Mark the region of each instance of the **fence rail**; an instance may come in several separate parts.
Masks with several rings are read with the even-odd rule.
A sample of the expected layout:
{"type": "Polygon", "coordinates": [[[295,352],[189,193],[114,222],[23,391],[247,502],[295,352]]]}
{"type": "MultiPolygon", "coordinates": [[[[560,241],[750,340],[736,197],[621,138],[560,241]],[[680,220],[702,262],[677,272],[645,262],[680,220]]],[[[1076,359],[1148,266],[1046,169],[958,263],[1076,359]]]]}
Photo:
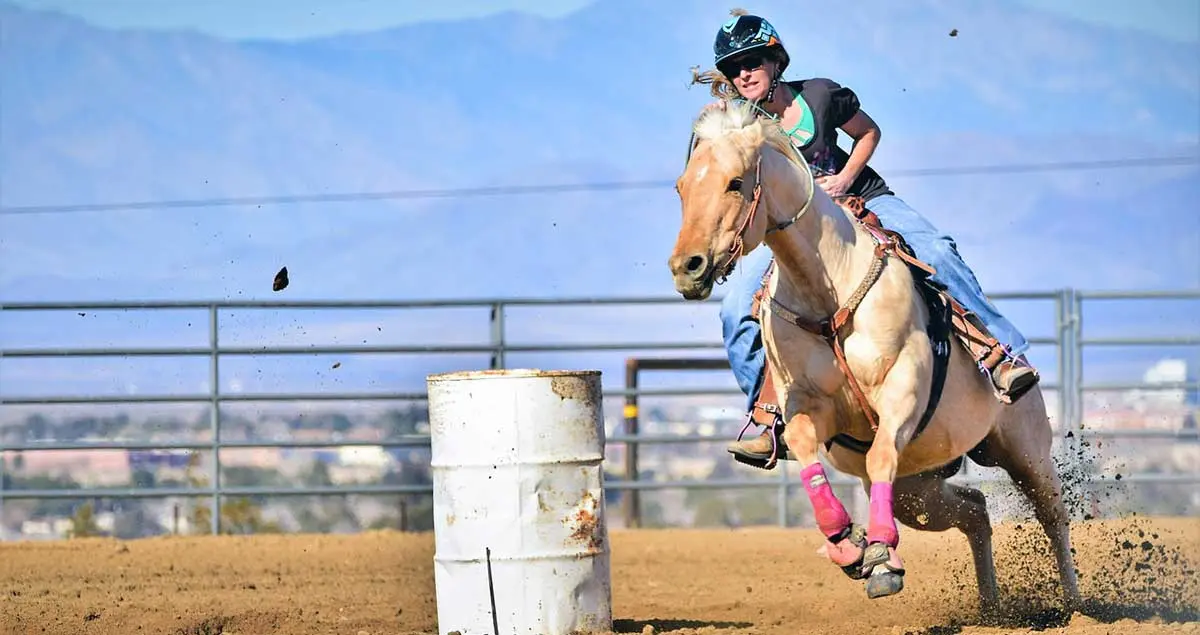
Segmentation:
{"type": "MultiPolygon", "coordinates": [[[[648,370],[664,372],[727,368],[719,342],[601,342],[514,344],[508,341],[506,309],[521,307],[680,305],[680,299],[671,297],[527,298],[402,301],[198,301],[8,303],[0,306],[0,315],[17,312],[198,310],[207,312],[208,345],[197,346],[97,347],[62,346],[0,348],[0,359],[127,357],[207,357],[209,391],[201,393],[149,395],[0,395],[0,406],[95,404],[205,403],[211,406],[208,424],[212,440],[171,442],[123,441],[69,442],[64,441],[0,443],[0,510],[5,500],[96,498],[205,497],[211,499],[212,532],[220,531],[220,504],[222,497],[372,494],[430,494],[432,488],[422,485],[369,485],[302,487],[234,487],[221,484],[220,450],[255,448],[310,449],[352,446],[393,447],[428,447],[429,436],[413,435],[381,441],[251,441],[222,439],[220,405],[238,402],[358,401],[423,401],[425,392],[334,392],[228,393],[221,390],[220,360],[238,356],[468,353],[489,355],[491,368],[505,368],[508,353],[531,353],[714,350],[712,358],[629,357],[624,389],[605,388],[605,398],[625,397],[624,434],[609,435],[607,443],[627,446],[624,479],[606,484],[607,489],[629,491],[624,508],[626,524],[637,526],[640,515],[636,492],[647,490],[751,488],[777,488],[780,496],[779,523],[787,524],[787,494],[798,485],[781,469],[778,479],[762,478],[650,481],[639,479],[637,447],[646,444],[724,442],[724,436],[641,434],[637,409],[640,399],[657,396],[742,395],[735,387],[639,388],[637,373],[648,370]],[[315,346],[230,346],[221,343],[221,311],[239,309],[447,309],[474,308],[488,311],[489,342],[473,345],[315,346]],[[90,449],[143,451],[164,450],[212,451],[213,481],[208,487],[158,488],[4,489],[5,452],[90,449]]],[[[1059,393],[1057,417],[1076,445],[1087,438],[1200,440],[1196,430],[1157,430],[1085,429],[1082,422],[1084,392],[1175,389],[1200,393],[1200,381],[1154,383],[1084,383],[1081,355],[1085,347],[1146,346],[1200,346],[1200,334],[1183,334],[1165,337],[1082,337],[1083,300],[1200,300],[1200,290],[1089,292],[1067,289],[1042,292],[993,294],[993,299],[1053,301],[1055,309],[1055,336],[1029,339],[1034,344],[1056,346],[1057,381],[1043,383],[1043,388],[1059,393]]],[[[1130,483],[1200,483],[1200,474],[1170,474],[1136,473],[1123,476],[1130,483]]],[[[989,480],[967,474],[966,481],[989,480]]],[[[841,476],[836,482],[854,482],[841,476]]]]}

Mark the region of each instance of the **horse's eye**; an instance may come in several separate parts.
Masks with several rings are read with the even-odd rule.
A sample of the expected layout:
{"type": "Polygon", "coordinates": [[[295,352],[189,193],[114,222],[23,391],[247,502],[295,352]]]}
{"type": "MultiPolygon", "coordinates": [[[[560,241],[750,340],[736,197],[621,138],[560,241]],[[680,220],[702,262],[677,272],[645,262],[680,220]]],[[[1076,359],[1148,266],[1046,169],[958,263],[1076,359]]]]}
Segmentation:
{"type": "Polygon", "coordinates": [[[727,187],[727,192],[731,192],[738,191],[742,188],[743,182],[742,178],[738,177],[734,177],[729,183],[727,187]]]}

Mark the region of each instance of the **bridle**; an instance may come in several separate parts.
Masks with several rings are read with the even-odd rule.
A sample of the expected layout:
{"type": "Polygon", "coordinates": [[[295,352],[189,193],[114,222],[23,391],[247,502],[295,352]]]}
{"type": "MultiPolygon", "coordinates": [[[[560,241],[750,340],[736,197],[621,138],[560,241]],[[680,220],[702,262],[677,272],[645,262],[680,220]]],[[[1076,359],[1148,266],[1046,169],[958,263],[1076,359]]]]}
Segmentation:
{"type": "MultiPolygon", "coordinates": [[[[719,285],[724,283],[732,272],[738,260],[745,256],[744,243],[744,234],[752,224],[760,201],[762,188],[761,167],[763,152],[760,148],[754,169],[755,184],[748,211],[738,227],[733,243],[727,253],[729,257],[727,265],[715,277],[715,283],[719,285]]],[[[786,229],[806,214],[812,202],[816,185],[811,169],[805,169],[810,185],[808,198],[797,213],[789,219],[769,227],[766,231],[765,235],[786,229]]]]}
{"type": "MultiPolygon", "coordinates": [[[[734,269],[738,260],[744,256],[744,234],[753,222],[761,196],[761,166],[763,151],[760,149],[755,165],[754,172],[755,185],[748,212],[739,226],[733,243],[727,253],[730,257],[723,270],[716,273],[714,280],[717,285],[723,284],[734,269]]],[[[797,213],[790,219],[768,228],[765,235],[785,229],[799,220],[808,210],[812,202],[816,185],[811,165],[805,170],[809,183],[809,194],[805,203],[797,213]]],[[[761,107],[757,101],[752,102],[743,98],[737,98],[729,101],[746,103],[773,122],[779,119],[761,107]]],[[[696,136],[694,129],[690,136],[685,161],[686,167],[697,144],[696,136]]],[[[800,161],[808,167],[807,162],[799,152],[793,147],[800,161]]]]}

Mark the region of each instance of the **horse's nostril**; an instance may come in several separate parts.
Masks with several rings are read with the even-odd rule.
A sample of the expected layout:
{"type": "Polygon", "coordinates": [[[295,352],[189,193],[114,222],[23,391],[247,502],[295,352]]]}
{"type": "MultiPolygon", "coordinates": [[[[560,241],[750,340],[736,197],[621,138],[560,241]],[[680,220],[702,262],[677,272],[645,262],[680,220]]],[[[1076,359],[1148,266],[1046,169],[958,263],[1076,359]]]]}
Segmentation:
{"type": "Polygon", "coordinates": [[[688,259],[686,266],[688,272],[693,274],[703,271],[706,265],[706,257],[699,255],[695,255],[688,259]]]}

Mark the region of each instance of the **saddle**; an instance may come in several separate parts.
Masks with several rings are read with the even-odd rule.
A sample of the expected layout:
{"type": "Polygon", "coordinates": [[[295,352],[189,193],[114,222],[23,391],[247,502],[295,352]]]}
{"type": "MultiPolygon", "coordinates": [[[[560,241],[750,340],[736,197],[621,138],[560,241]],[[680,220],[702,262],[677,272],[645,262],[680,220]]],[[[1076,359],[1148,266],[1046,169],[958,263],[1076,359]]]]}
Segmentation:
{"type": "MultiPolygon", "coordinates": [[[[930,316],[927,328],[933,354],[933,379],[929,401],[912,438],[922,433],[932,416],[943,392],[951,348],[951,333],[963,343],[975,362],[990,372],[1005,359],[1003,346],[986,331],[979,319],[951,297],[945,286],[931,279],[936,272],[934,268],[918,259],[901,234],[884,227],[876,214],[868,209],[861,196],[847,195],[835,198],[836,202],[860,222],[876,242],[875,261],[867,275],[847,302],[830,317],[815,323],[796,314],[772,299],[772,310],[795,325],[823,337],[829,343],[853,393],[871,424],[872,430],[877,429],[878,418],[849,368],[842,350],[840,334],[844,325],[850,322],[854,312],[881,273],[887,257],[896,256],[912,270],[916,290],[921,294],[930,316]]],[[[771,428],[774,448],[781,445],[782,413],[772,380],[773,372],[769,363],[765,370],[762,388],[747,421],[771,428]]],[[[760,320],[761,304],[766,295],[768,280],[776,264],[772,261],[753,297],[751,319],[760,320]]],[[[870,441],[839,434],[826,444],[826,449],[833,443],[864,454],[870,446],[870,441]]]]}

